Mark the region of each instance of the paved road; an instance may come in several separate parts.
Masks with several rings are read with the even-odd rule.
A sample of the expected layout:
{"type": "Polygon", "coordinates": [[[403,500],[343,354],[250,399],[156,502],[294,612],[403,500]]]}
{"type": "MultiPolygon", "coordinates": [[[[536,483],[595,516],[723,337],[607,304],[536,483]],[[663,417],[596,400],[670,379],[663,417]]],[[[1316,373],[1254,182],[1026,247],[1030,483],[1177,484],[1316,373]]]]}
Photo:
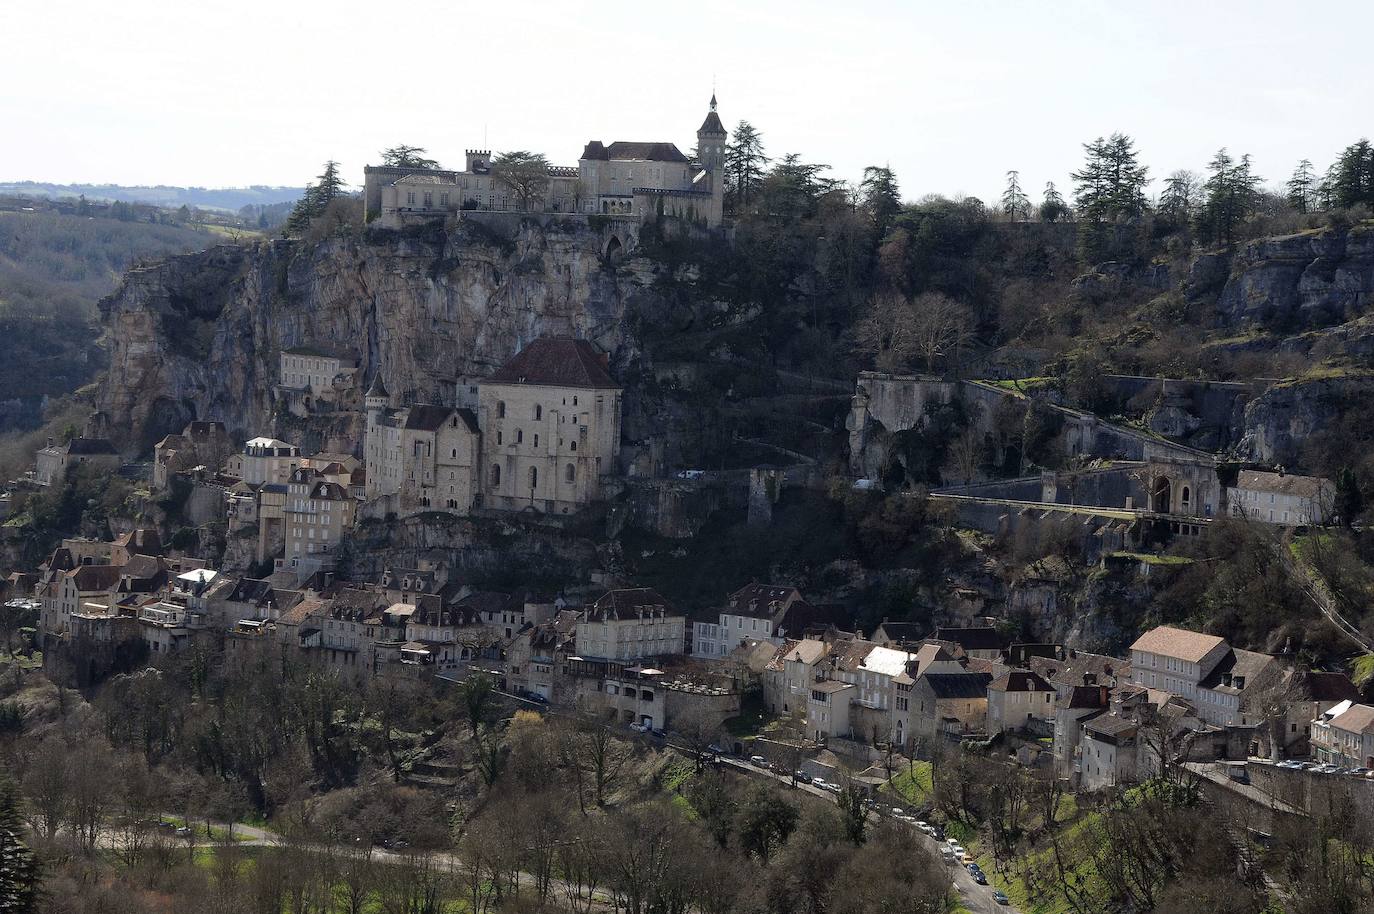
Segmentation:
{"type": "MultiPolygon", "coordinates": [[[[997,904],[993,898],[994,885],[980,886],[964,866],[956,864],[947,867],[960,901],[972,914],[997,914],[1002,911],[1011,914],[1020,914],[1014,906],[997,904]]],[[[792,778],[788,775],[755,766],[737,756],[718,756],[719,761],[734,769],[756,777],[771,779],[792,786],[792,778]]],[[[834,794],[809,784],[797,783],[796,790],[835,802],[834,794]]],[[[942,844],[923,832],[918,832],[921,838],[938,858],[942,844]]],[[[888,815],[892,804],[885,807],[879,806],[879,815],[888,815]]],[[[914,825],[897,821],[915,830],[914,825]]]]}

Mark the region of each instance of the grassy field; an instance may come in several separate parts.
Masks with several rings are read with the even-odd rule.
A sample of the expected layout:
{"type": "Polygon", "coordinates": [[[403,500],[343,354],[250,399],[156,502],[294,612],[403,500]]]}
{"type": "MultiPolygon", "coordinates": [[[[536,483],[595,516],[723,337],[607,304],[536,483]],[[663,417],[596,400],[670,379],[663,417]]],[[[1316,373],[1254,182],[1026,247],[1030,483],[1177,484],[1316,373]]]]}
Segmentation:
{"type": "Polygon", "coordinates": [[[931,762],[917,761],[910,770],[903,769],[892,778],[882,789],[896,794],[912,805],[922,805],[932,799],[933,789],[931,762]]]}

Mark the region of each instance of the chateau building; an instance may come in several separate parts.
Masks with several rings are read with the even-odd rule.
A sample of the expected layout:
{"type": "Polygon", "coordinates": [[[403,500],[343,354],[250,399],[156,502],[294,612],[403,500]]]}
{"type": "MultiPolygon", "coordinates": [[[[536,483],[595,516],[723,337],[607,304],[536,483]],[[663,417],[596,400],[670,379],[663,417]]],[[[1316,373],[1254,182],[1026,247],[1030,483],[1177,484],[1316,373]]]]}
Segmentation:
{"type": "Polygon", "coordinates": [[[585,146],[577,166],[549,166],[546,185],[539,197],[524,202],[493,167],[491,150],[466,149],[463,171],[370,165],[365,168],[364,199],[367,219],[378,217],[382,225],[396,229],[412,221],[442,218],[462,210],[519,211],[629,215],[642,222],[665,215],[712,227],[720,225],[723,214],[725,144],[728,135],[720,119],[713,94],[709,111],[697,133],[696,159],[689,158],[673,142],[590,141],[585,146]]]}

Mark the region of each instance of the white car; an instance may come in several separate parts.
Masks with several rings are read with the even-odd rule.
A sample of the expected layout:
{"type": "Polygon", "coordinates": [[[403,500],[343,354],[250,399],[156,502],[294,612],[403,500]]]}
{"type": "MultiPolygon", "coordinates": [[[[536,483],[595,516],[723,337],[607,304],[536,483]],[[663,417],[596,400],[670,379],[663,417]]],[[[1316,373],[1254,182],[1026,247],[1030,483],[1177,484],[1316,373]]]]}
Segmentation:
{"type": "Polygon", "coordinates": [[[750,763],[755,766],[761,768],[768,768],[769,766],[767,759],[759,755],[754,755],[750,757],[750,763]]]}

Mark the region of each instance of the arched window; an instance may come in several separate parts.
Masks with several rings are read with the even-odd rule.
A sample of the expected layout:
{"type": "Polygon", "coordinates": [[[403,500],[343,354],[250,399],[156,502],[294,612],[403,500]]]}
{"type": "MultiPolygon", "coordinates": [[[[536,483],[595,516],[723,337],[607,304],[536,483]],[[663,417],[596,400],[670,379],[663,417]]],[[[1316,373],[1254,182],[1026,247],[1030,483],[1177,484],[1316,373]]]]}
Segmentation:
{"type": "Polygon", "coordinates": [[[506,406],[504,401],[498,401],[497,408],[498,418],[504,418],[506,415],[506,406]]]}
{"type": "Polygon", "coordinates": [[[533,408],[533,416],[536,421],[542,420],[542,405],[536,403],[533,408]]]}
{"type": "Polygon", "coordinates": [[[575,480],[575,467],[573,463],[568,463],[565,468],[565,481],[572,484],[575,480]]]}
{"type": "Polygon", "coordinates": [[[573,440],[570,444],[570,450],[574,452],[577,450],[577,442],[573,440]]]}
{"type": "Polygon", "coordinates": [[[1182,504],[1185,508],[1190,506],[1190,487],[1183,486],[1181,496],[1182,504]]]}
{"type": "Polygon", "coordinates": [[[516,429],[516,443],[523,443],[523,429],[516,429]]]}
{"type": "Polygon", "coordinates": [[[529,467],[529,484],[531,489],[537,488],[538,480],[538,471],[537,467],[529,467]]]}
{"type": "Polygon", "coordinates": [[[536,433],[533,437],[533,444],[534,448],[539,448],[539,435],[536,433]]]}
{"type": "Polygon", "coordinates": [[[451,457],[456,460],[456,448],[452,449],[451,450],[451,457]]]}
{"type": "Polygon", "coordinates": [[[499,464],[492,464],[490,477],[492,486],[499,486],[501,481],[501,468],[499,464]]]}

